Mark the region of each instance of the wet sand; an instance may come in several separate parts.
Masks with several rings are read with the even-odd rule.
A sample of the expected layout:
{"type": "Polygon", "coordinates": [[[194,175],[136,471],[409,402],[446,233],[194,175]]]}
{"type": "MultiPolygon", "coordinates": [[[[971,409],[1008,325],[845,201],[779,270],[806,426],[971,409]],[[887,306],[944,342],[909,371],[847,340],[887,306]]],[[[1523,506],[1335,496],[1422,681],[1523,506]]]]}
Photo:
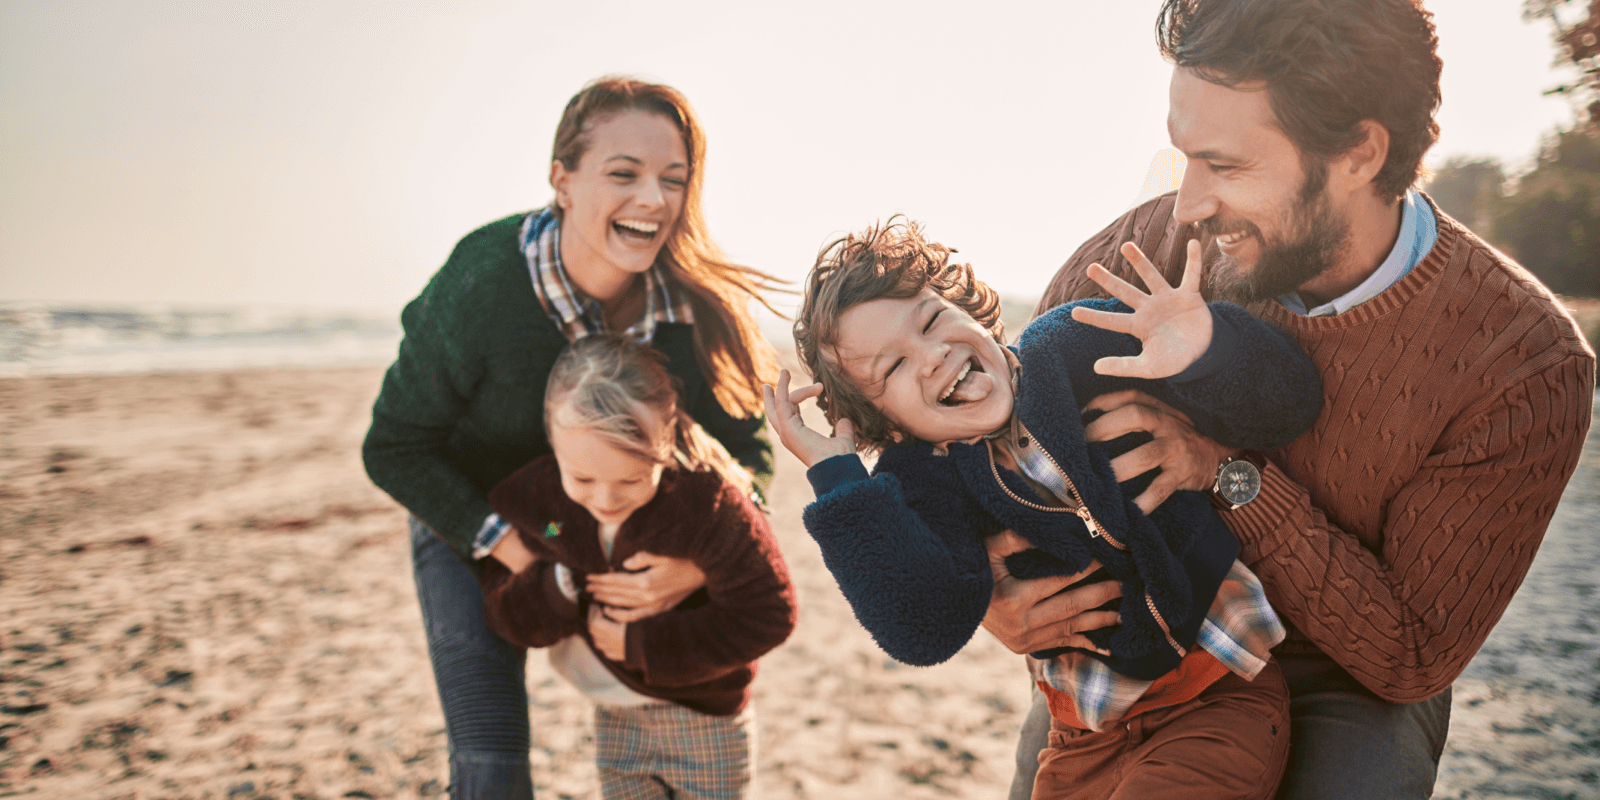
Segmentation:
{"type": "MultiPolygon", "coordinates": [[[[0,380],[0,796],[112,798],[309,798],[442,796],[446,779],[445,740],[412,586],[403,513],[365,478],[357,453],[382,370],[359,367],[0,380]]],[[[764,659],[754,698],[759,720],[759,787],[766,798],[999,797],[1010,780],[1015,734],[1029,696],[1021,660],[982,633],[955,660],[932,670],[899,666],[882,655],[855,622],[798,519],[811,494],[797,462],[780,452],[772,519],[798,585],[802,617],[793,639],[764,659]]],[[[1438,792],[1441,797],[1595,797],[1600,763],[1596,578],[1600,444],[1591,436],[1590,451],[1514,609],[1457,688],[1453,732],[1438,792]]],[[[596,798],[588,705],[535,655],[529,666],[535,783],[541,798],[596,798]]]]}

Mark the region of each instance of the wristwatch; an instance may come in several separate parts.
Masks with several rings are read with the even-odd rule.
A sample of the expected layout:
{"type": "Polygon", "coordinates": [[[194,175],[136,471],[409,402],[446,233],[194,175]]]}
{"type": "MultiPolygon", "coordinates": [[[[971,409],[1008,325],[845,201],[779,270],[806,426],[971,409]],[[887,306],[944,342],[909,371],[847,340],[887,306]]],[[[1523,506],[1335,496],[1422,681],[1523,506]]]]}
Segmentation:
{"type": "Polygon", "coordinates": [[[1220,499],[1229,505],[1229,510],[1237,509],[1255,499],[1261,491],[1261,471],[1256,463],[1240,456],[1223,460],[1219,465],[1212,492],[1220,499]]]}

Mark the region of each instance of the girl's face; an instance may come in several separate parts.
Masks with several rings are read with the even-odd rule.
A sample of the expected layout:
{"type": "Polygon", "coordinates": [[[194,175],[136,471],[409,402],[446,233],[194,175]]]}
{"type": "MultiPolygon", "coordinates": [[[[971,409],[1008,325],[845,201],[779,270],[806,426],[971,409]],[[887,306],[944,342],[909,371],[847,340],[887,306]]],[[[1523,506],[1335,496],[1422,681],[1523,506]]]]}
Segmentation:
{"type": "Polygon", "coordinates": [[[634,276],[649,269],[674,229],[683,211],[690,167],[682,136],[673,123],[661,115],[631,109],[600,118],[588,132],[589,145],[576,170],[568,171],[558,160],[552,163],[551,182],[556,191],[557,203],[563,209],[561,256],[572,277],[584,291],[604,303],[629,285],[634,276]]]}
{"type": "Polygon", "coordinates": [[[610,441],[590,428],[562,426],[551,421],[549,441],[559,466],[563,489],[568,497],[585,508],[601,524],[619,524],[655,496],[662,473],[662,466],[616,448],[610,441]]]}

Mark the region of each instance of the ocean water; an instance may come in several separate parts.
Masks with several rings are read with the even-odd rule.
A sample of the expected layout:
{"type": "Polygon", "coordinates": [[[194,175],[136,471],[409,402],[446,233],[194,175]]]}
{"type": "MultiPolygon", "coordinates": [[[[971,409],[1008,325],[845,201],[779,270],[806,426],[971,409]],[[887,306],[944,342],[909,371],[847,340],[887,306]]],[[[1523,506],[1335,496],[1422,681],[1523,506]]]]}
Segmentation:
{"type": "Polygon", "coordinates": [[[394,359],[401,334],[397,312],[307,310],[303,309],[127,307],[32,303],[0,303],[0,377],[128,373],[277,367],[360,366],[386,364],[394,359]]]}

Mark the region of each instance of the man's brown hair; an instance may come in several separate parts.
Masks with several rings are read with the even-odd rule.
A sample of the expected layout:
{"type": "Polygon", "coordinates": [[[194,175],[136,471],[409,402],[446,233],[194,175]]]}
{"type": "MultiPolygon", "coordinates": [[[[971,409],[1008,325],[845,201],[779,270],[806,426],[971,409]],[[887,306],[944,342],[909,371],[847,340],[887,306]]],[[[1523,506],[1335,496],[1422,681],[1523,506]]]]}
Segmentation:
{"type": "Polygon", "coordinates": [[[1416,0],[1164,0],[1156,25],[1157,43],[1164,58],[1208,81],[1230,87],[1253,81],[1265,82],[1270,104],[1281,130],[1297,145],[1308,167],[1323,163],[1361,143],[1365,134],[1359,123],[1370,118],[1385,126],[1391,137],[1386,161],[1374,180],[1374,190],[1385,199],[1397,199],[1420,177],[1422,157],[1438,138],[1439,128],[1433,117],[1440,104],[1438,41],[1431,14],[1416,0]]]}
{"type": "Polygon", "coordinates": [[[794,327],[795,345],[804,367],[823,388],[817,402],[831,425],[846,417],[855,425],[857,449],[874,453],[904,432],[872,403],[867,387],[856,386],[837,362],[838,320],[851,307],[877,299],[906,299],[929,287],[984,326],[1003,347],[1005,343],[999,296],[992,288],[975,278],[970,264],[951,264],[952,247],[926,241],[919,224],[896,214],[885,224],[875,224],[858,233],[850,234],[824,245],[808,277],[794,327]]]}

